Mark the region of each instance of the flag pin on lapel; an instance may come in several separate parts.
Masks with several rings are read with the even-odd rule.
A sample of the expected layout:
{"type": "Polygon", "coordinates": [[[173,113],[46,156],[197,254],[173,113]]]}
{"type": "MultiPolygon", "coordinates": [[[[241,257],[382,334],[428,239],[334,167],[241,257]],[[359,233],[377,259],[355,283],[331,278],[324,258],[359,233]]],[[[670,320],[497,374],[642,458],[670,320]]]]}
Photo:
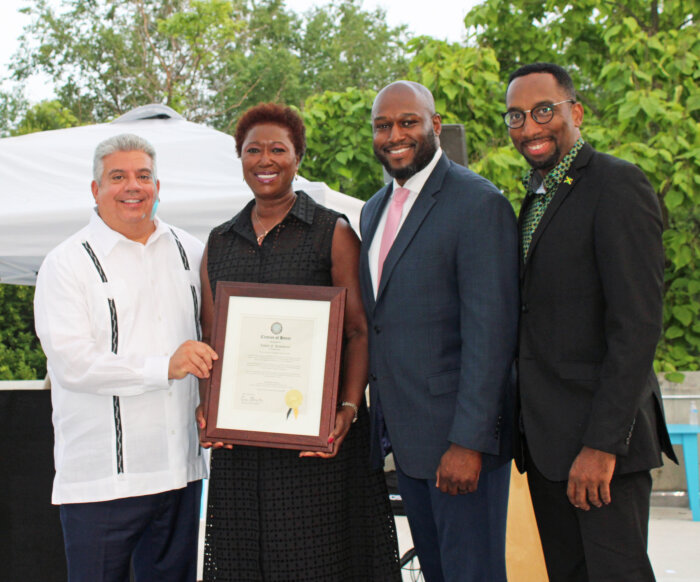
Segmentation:
{"type": "Polygon", "coordinates": [[[573,179],[569,176],[568,176],[564,179],[564,183],[568,185],[571,185],[573,183],[573,179]]]}

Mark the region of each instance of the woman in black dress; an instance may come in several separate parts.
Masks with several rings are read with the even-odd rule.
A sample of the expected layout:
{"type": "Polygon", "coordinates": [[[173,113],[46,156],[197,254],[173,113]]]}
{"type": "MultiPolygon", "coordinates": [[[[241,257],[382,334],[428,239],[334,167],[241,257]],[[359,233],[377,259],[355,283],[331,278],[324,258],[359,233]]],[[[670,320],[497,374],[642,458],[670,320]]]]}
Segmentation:
{"type": "MultiPolygon", "coordinates": [[[[238,122],[235,137],[245,179],[255,197],[238,215],[211,231],[202,265],[202,325],[205,338],[210,335],[213,313],[213,293],[219,280],[243,282],[336,286],[348,288],[345,312],[343,366],[331,453],[305,452],[237,445],[228,449],[215,443],[211,461],[204,563],[204,581],[252,581],[356,582],[400,580],[396,534],[383,473],[369,468],[369,421],[364,398],[367,375],[367,331],[358,282],[359,239],[341,214],[319,205],[302,191],[294,192],[291,185],[305,151],[305,129],[298,113],[276,104],[262,104],[248,110],[238,122]]],[[[199,427],[205,426],[202,414],[198,412],[199,427]]]]}

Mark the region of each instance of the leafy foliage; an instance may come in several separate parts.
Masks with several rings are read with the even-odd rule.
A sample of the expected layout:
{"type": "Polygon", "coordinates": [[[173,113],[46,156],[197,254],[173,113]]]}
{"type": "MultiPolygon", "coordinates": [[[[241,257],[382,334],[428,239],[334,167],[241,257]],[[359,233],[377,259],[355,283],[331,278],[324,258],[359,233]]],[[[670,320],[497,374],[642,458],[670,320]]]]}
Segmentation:
{"type": "Polygon", "coordinates": [[[404,51],[405,27],[389,28],[382,10],[362,11],[357,0],[341,0],[312,10],[305,19],[286,9],[282,0],[63,0],[58,11],[48,0],[30,0],[31,25],[25,30],[13,69],[15,78],[22,80],[39,71],[52,78],[59,101],[82,123],[105,122],[137,106],[152,103],[165,103],[194,122],[204,122],[229,132],[243,109],[262,101],[280,101],[301,107],[305,99],[316,92],[343,90],[349,86],[377,88],[407,69],[404,51]]]}
{"type": "Polygon", "coordinates": [[[10,130],[18,124],[22,116],[27,109],[28,104],[21,87],[17,87],[8,91],[0,91],[0,138],[10,136],[10,130]]]}
{"type": "MultiPolygon", "coordinates": [[[[583,0],[573,3],[557,0],[543,2],[488,0],[471,11],[465,19],[471,41],[480,47],[493,50],[500,64],[502,80],[519,65],[539,60],[561,63],[571,71],[578,88],[578,96],[586,111],[583,129],[584,137],[596,147],[637,164],[647,175],[659,196],[666,227],[664,238],[667,258],[664,334],[657,353],[656,370],[672,372],[678,369],[695,370],[700,368],[700,237],[700,177],[700,24],[697,4],[674,0],[668,2],[583,0]]],[[[499,185],[512,183],[510,156],[499,148],[482,152],[476,168],[499,185]]]]}
{"type": "Polygon", "coordinates": [[[32,302],[35,288],[26,286],[0,285],[0,380],[28,380],[46,377],[46,366],[45,357],[33,329],[33,315],[32,302]]]}
{"type": "Polygon", "coordinates": [[[404,25],[392,29],[386,24],[384,10],[364,11],[353,1],[338,1],[312,9],[306,16],[305,28],[300,48],[300,55],[305,85],[310,95],[331,91],[343,91],[348,88],[369,89],[377,90],[387,83],[405,75],[408,64],[404,49],[404,40],[409,36],[404,25]]]}
{"type": "MultiPolygon", "coordinates": [[[[34,23],[27,31],[13,71],[20,80],[35,72],[46,72],[55,83],[59,101],[30,108],[19,92],[0,94],[0,129],[21,132],[110,119],[140,104],[163,101],[189,118],[230,131],[242,110],[258,101],[278,100],[301,108],[307,125],[308,151],[302,166],[303,175],[365,200],[382,184],[382,170],[372,153],[370,111],[375,92],[388,82],[407,77],[431,88],[445,123],[464,123],[471,167],[501,187],[517,210],[524,194],[519,178],[527,165],[510,143],[501,118],[507,75],[521,64],[542,60],[562,63],[572,74],[585,110],[583,135],[595,147],[631,161],[643,168],[659,196],[666,228],[664,235],[667,258],[664,333],[657,355],[656,368],[677,379],[676,369],[700,369],[700,28],[697,2],[645,0],[610,1],[606,0],[485,0],[466,16],[467,42],[452,44],[425,37],[409,40],[405,29],[387,27],[382,10],[362,11],[358,0],[337,0],[300,16],[286,10],[283,0],[64,0],[59,13],[48,0],[29,0],[34,23]]],[[[0,375],[3,369],[8,337],[19,336],[12,328],[1,327],[0,375]]]]}
{"type": "Polygon", "coordinates": [[[304,119],[307,130],[307,153],[301,170],[308,179],[324,181],[332,188],[364,200],[369,199],[383,184],[381,167],[374,157],[372,146],[372,129],[370,121],[371,107],[375,95],[375,91],[352,88],[342,92],[328,92],[308,98],[304,114],[304,119]]]}
{"type": "Polygon", "coordinates": [[[11,135],[23,135],[31,133],[77,126],[79,124],[77,119],[70,110],[62,106],[60,102],[55,101],[44,101],[32,106],[27,110],[11,132],[11,135]]]}
{"type": "Polygon", "coordinates": [[[468,132],[468,139],[469,150],[476,158],[502,138],[502,122],[500,114],[502,107],[502,89],[499,83],[499,65],[494,51],[456,44],[451,44],[426,37],[420,37],[409,42],[408,46],[414,56],[410,65],[410,78],[421,83],[431,90],[435,99],[437,113],[441,114],[443,123],[463,123],[468,132]]]}

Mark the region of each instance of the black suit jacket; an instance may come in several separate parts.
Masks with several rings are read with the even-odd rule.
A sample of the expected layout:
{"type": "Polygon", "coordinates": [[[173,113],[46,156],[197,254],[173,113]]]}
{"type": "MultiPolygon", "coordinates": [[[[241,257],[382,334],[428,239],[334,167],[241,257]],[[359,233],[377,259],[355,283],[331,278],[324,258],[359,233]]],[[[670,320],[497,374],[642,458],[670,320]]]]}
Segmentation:
{"type": "MultiPolygon", "coordinates": [[[[584,445],[617,455],[616,472],[623,473],[649,469],[661,465],[661,450],[676,461],[667,433],[658,383],[652,367],[655,350],[662,328],[664,260],[661,215],[656,194],[642,172],[634,165],[598,152],[586,143],[551,201],[533,237],[526,260],[520,263],[521,311],[519,338],[519,421],[534,463],[543,475],[553,481],[567,480],[571,463],[584,445]]],[[[516,463],[522,472],[525,468],[521,441],[516,443],[516,463]]],[[[527,198],[521,212],[520,223],[529,202],[527,198]]]]}

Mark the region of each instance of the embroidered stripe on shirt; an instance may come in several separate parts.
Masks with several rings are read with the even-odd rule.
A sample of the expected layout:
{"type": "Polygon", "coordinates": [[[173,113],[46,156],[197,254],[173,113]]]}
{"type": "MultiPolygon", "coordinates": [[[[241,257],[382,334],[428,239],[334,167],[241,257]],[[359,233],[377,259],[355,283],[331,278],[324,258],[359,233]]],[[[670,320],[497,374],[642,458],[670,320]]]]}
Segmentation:
{"type": "Polygon", "coordinates": [[[113,408],[116,439],[116,449],[117,471],[118,474],[124,474],[123,446],[123,437],[120,406],[120,400],[118,396],[113,396],[113,408]]]}
{"type": "Polygon", "coordinates": [[[174,238],[178,248],[184,268],[188,271],[190,270],[189,262],[185,251],[179,239],[173,229],[171,227],[170,231],[174,238]]]}
{"type": "MultiPolygon", "coordinates": [[[[201,341],[201,328],[199,318],[199,308],[197,296],[196,287],[192,285],[190,285],[193,301],[195,328],[198,341],[201,341]]],[[[187,255],[185,250],[179,239],[172,228],[170,230],[173,236],[179,251],[183,266],[186,271],[190,271],[190,267],[187,255]]]]}
{"type": "Polygon", "coordinates": [[[87,241],[83,241],[82,244],[92,261],[94,265],[97,270],[102,282],[107,282],[106,274],[105,274],[97,257],[89,243],[87,241]]]}
{"type": "MultiPolygon", "coordinates": [[[[115,430],[117,470],[118,474],[124,473],[123,447],[123,435],[120,405],[120,401],[118,396],[113,396],[113,410],[115,430]]],[[[111,349],[112,353],[117,354],[118,348],[118,319],[117,315],[116,304],[113,298],[107,298],[110,315],[111,339],[111,349]]],[[[97,257],[92,248],[87,241],[83,241],[82,245],[92,261],[103,283],[107,283],[107,279],[106,275],[97,257]]]]}
{"type": "Polygon", "coordinates": [[[195,328],[196,330],[197,340],[201,342],[201,328],[198,316],[199,310],[196,288],[193,284],[190,286],[193,301],[194,309],[195,328]]]}

